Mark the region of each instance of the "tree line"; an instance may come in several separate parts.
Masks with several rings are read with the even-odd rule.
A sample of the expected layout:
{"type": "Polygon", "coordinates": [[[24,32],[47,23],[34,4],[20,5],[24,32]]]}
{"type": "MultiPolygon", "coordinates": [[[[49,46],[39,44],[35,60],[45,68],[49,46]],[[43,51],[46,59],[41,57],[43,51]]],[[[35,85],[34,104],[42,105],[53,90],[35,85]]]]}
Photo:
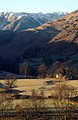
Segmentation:
{"type": "Polygon", "coordinates": [[[73,64],[74,64],[72,60],[68,60],[64,61],[64,60],[60,58],[55,61],[52,61],[54,60],[50,57],[51,58],[44,58],[42,59],[42,63],[38,66],[39,67],[35,69],[27,62],[26,61],[21,64],[20,63],[19,65],[20,61],[19,59],[11,59],[4,61],[0,55],[0,70],[1,70],[9,72],[23,75],[25,78],[28,77],[33,76],[41,78],[51,77],[49,78],[54,77],[61,77],[65,76],[72,79],[73,78],[76,76],[77,76],[78,71],[76,67],[75,68],[73,64]],[[62,62],[59,62],[60,61],[62,62]]]}
{"type": "MultiPolygon", "coordinates": [[[[75,75],[76,77],[78,72],[77,68],[74,67],[73,64],[72,60],[68,60],[70,61],[67,61],[63,63],[56,61],[48,68],[49,67],[45,64],[44,63],[40,65],[36,71],[35,70],[35,75],[40,78],[44,78],[49,77],[50,78],[55,77],[59,78],[58,77],[60,78],[65,77],[70,79],[74,79],[75,77],[75,75]]],[[[31,73],[33,70],[32,71],[28,64],[29,63],[25,62],[21,64],[20,67],[20,71],[19,69],[20,73],[21,74],[25,76],[25,77],[30,76],[31,76],[31,73]]]]}

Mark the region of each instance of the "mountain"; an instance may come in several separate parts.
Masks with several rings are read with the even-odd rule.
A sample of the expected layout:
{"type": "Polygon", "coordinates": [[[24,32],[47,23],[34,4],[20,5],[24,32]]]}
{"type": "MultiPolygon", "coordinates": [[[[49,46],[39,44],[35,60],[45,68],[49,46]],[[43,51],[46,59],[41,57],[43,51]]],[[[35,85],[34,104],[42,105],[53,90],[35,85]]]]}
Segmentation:
{"type": "Polygon", "coordinates": [[[37,58],[41,58],[51,56],[57,56],[62,57],[60,56],[70,57],[74,55],[78,58],[78,10],[75,11],[71,13],[66,15],[67,16],[61,16],[63,17],[53,20],[52,20],[40,26],[35,28],[18,31],[1,31],[0,36],[0,55],[5,59],[10,59],[22,57],[25,58],[30,58],[34,57],[37,58]]]}
{"type": "Polygon", "coordinates": [[[1,13],[0,14],[0,30],[7,30],[18,31],[30,28],[35,28],[51,20],[59,18],[67,14],[68,13],[60,12],[46,13],[47,14],[39,13],[31,13],[21,12],[17,13],[9,12],[3,12],[1,13]]]}

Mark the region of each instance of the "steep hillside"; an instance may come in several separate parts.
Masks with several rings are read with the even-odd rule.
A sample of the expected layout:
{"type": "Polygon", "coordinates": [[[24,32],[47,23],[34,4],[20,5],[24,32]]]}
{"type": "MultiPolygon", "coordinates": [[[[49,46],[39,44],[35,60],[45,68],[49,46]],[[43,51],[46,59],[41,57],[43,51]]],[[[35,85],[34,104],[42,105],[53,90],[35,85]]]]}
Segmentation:
{"type": "Polygon", "coordinates": [[[9,12],[3,12],[1,13],[0,14],[0,30],[7,30],[18,31],[30,28],[34,28],[39,26],[51,20],[59,18],[62,16],[66,15],[68,13],[64,13],[62,12],[63,13],[58,12],[57,14],[57,12],[42,14],[44,13],[31,13],[21,12],[17,13],[9,12]]]}
{"type": "Polygon", "coordinates": [[[43,25],[38,27],[34,29],[28,29],[17,32],[7,31],[3,31],[0,35],[0,55],[4,58],[15,58],[22,57],[26,58],[33,57],[45,57],[53,55],[60,55],[58,56],[65,55],[69,55],[78,54],[78,10],[75,11],[67,15],[55,20],[53,20],[44,24],[43,25]]]}

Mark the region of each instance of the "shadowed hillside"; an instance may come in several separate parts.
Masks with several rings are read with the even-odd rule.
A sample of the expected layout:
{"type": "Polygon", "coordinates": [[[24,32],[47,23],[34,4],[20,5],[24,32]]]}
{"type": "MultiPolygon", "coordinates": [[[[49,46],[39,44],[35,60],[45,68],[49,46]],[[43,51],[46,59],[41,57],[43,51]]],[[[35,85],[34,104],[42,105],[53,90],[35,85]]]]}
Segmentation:
{"type": "Polygon", "coordinates": [[[77,53],[78,45],[77,47],[78,37],[78,10],[75,11],[60,18],[46,23],[45,24],[34,29],[28,29],[21,31],[17,32],[7,31],[1,31],[0,34],[0,54],[4,59],[17,58],[23,56],[24,58],[33,57],[41,57],[54,55],[59,54],[57,55],[72,54],[77,53]]]}

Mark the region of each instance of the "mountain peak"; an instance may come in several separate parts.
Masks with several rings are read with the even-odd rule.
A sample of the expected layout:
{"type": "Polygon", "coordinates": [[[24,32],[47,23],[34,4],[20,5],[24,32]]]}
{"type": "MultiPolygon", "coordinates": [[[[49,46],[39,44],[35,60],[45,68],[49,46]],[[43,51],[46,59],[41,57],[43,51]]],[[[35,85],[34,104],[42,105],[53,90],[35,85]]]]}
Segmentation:
{"type": "Polygon", "coordinates": [[[18,31],[23,30],[30,28],[35,28],[47,22],[61,17],[65,15],[66,15],[66,13],[60,12],[61,13],[56,12],[50,13],[45,13],[45,14],[40,12],[38,13],[34,13],[20,12],[3,12],[1,13],[0,14],[0,30],[9,30],[16,31],[14,30],[18,31]]]}
{"type": "MultiPolygon", "coordinates": [[[[9,30],[10,28],[13,30],[19,30],[19,32],[2,32],[2,34],[0,34],[0,54],[4,59],[6,58],[10,58],[14,57],[17,58],[21,56],[26,57],[24,58],[33,57],[40,57],[54,55],[58,54],[59,55],[67,55],[71,54],[78,53],[78,13],[76,10],[75,15],[73,12],[71,13],[54,20],[52,20],[36,28],[35,22],[37,24],[38,22],[38,25],[43,23],[44,20],[45,22],[47,18],[45,14],[45,19],[41,15],[41,19],[38,15],[39,14],[28,14],[28,16],[22,16],[22,18],[17,19],[13,18],[15,19],[12,23],[8,25],[6,29],[8,28],[9,30]],[[32,29],[32,25],[31,28],[25,30],[25,29],[21,31],[22,27],[25,27],[26,29],[25,22],[28,24],[29,24],[29,21],[34,27],[35,25],[35,28],[32,29]],[[23,25],[22,23],[23,21],[23,25]],[[40,21],[41,20],[43,21],[40,21]]],[[[48,14],[48,18],[51,19],[49,18],[53,15],[52,14],[48,14]]]]}

